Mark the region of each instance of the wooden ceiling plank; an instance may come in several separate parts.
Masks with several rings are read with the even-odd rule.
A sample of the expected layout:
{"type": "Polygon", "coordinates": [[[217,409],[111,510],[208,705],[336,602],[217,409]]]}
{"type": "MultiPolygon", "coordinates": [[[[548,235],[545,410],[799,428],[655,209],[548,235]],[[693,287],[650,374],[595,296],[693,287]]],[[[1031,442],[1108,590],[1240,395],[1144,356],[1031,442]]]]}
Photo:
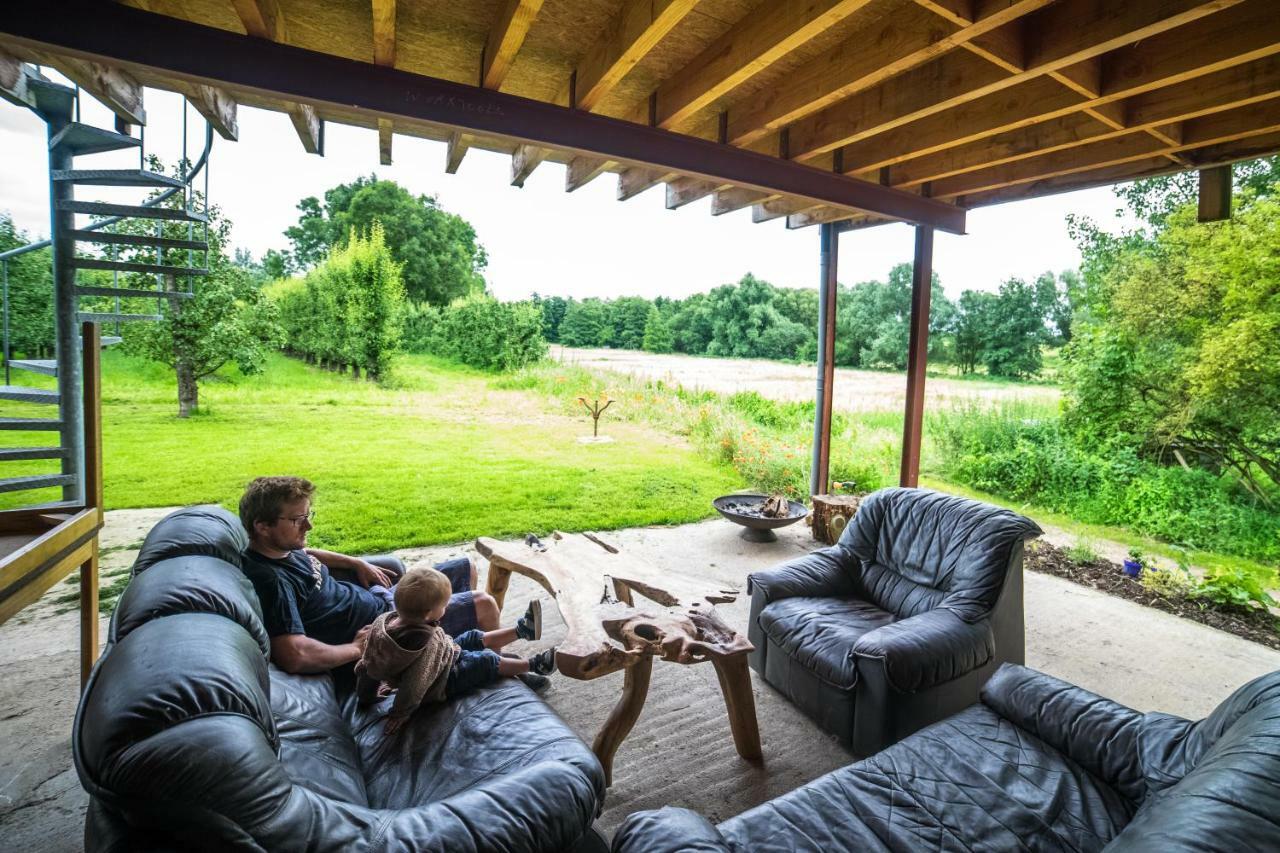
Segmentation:
{"type": "Polygon", "coordinates": [[[143,85],[133,77],[123,70],[92,61],[44,52],[37,52],[32,55],[40,64],[55,68],[78,86],[103,104],[113,113],[128,124],[146,125],[146,117],[143,101],[143,85]]]}
{"type": "Polygon", "coordinates": [[[238,120],[237,116],[238,104],[225,90],[204,84],[190,84],[183,92],[189,102],[222,138],[235,142],[238,138],[238,120]]]}
{"type": "Polygon", "coordinates": [[[373,31],[374,61],[377,65],[394,67],[396,42],[396,0],[371,0],[373,31]]]}
{"type": "MultiPolygon", "coordinates": [[[[606,34],[577,65],[574,84],[578,109],[593,110],[652,49],[693,10],[699,0],[627,0],[606,34]]],[[[568,103],[568,85],[557,99],[557,103],[568,103]]]]}
{"type": "Polygon", "coordinates": [[[656,125],[666,129],[677,127],[754,75],[867,5],[872,0],[776,0],[757,8],[709,45],[687,65],[657,88],[656,125]]]}
{"type": "Polygon", "coordinates": [[[779,198],[779,194],[772,194],[746,188],[736,187],[726,189],[713,192],[712,200],[711,213],[716,216],[745,208],[757,203],[779,198]]]}
{"type": "Polygon", "coordinates": [[[551,153],[549,149],[533,145],[519,145],[512,154],[511,173],[511,185],[522,188],[526,180],[539,165],[544,162],[551,153]]]}
{"type": "Polygon", "coordinates": [[[447,139],[446,160],[445,172],[449,174],[456,174],[465,155],[471,146],[472,136],[455,130],[447,139]]]}
{"type": "Polygon", "coordinates": [[[773,87],[752,97],[749,103],[734,106],[729,115],[728,140],[738,145],[749,144],[766,134],[928,61],[954,48],[1047,5],[1052,0],[1016,0],[985,17],[960,27],[939,19],[931,12],[909,6],[880,22],[869,32],[859,33],[806,63],[789,75],[785,86],[773,87]]]}
{"type": "Polygon", "coordinates": [[[571,159],[566,168],[566,175],[565,188],[566,192],[572,192],[584,186],[608,170],[616,165],[611,161],[583,156],[579,156],[571,159]]]}
{"type": "Polygon", "coordinates": [[[481,79],[482,88],[500,89],[542,5],[544,0],[507,0],[490,32],[484,52],[481,79]]]}
{"type": "Polygon", "coordinates": [[[1027,47],[1027,71],[1011,75],[995,68],[980,69],[972,64],[979,59],[968,54],[951,53],[799,121],[790,127],[791,154],[795,159],[807,159],[1020,84],[1032,78],[1083,62],[1124,44],[1171,30],[1234,4],[1240,0],[1135,0],[1123,4],[1101,3],[1091,0],[1064,0],[1039,11],[1029,18],[1025,30],[1032,35],[1027,47]]]}
{"type": "Polygon", "coordinates": [[[388,166],[392,164],[392,153],[393,123],[390,119],[379,118],[377,122],[379,142],[379,150],[380,164],[384,166],[388,166]]]}
{"type": "Polygon", "coordinates": [[[667,183],[665,208],[673,210],[710,195],[719,189],[727,189],[727,186],[696,178],[684,177],[679,177],[667,183]]]}
{"type": "Polygon", "coordinates": [[[1103,100],[1078,102],[1076,94],[1043,77],[1020,84],[1015,89],[991,94],[944,114],[930,116],[844,147],[846,172],[892,165],[1067,114],[1086,106],[1123,122],[1123,105],[1115,106],[1121,100],[1280,53],[1280,18],[1262,2],[1249,2],[1103,57],[1103,100]]]}

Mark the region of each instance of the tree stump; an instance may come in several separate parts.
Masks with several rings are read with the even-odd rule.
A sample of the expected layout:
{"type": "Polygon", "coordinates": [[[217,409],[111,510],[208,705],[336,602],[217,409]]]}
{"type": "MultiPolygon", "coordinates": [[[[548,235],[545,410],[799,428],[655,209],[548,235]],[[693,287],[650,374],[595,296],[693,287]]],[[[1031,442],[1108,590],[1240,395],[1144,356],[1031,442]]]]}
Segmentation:
{"type": "Polygon", "coordinates": [[[828,545],[835,544],[847,524],[856,513],[862,496],[852,495],[827,495],[813,495],[812,500],[812,532],[816,540],[828,545]]]}

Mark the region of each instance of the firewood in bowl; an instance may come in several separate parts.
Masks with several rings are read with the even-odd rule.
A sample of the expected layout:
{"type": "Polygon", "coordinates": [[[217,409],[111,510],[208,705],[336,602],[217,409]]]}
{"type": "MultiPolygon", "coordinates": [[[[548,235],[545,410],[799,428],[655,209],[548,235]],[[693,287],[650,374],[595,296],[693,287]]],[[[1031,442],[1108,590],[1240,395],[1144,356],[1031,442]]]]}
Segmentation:
{"type": "Polygon", "coordinates": [[[775,518],[781,518],[790,516],[790,509],[789,502],[785,495],[776,494],[769,497],[765,502],[762,508],[761,512],[764,517],[775,518]]]}

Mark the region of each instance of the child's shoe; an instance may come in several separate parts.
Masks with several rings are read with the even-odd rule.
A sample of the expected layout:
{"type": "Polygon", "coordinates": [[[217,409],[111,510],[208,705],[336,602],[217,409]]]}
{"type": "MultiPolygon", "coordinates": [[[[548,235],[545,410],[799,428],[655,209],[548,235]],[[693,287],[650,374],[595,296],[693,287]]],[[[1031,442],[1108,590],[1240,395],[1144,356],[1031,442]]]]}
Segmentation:
{"type": "Polygon", "coordinates": [[[556,649],[554,646],[538,653],[529,658],[529,662],[530,672],[542,676],[546,676],[556,671],[556,663],[555,661],[556,649]]]}
{"type": "Polygon", "coordinates": [[[542,615],[541,602],[537,599],[530,601],[525,614],[516,622],[516,634],[521,639],[531,641],[540,639],[542,632],[542,615]]]}

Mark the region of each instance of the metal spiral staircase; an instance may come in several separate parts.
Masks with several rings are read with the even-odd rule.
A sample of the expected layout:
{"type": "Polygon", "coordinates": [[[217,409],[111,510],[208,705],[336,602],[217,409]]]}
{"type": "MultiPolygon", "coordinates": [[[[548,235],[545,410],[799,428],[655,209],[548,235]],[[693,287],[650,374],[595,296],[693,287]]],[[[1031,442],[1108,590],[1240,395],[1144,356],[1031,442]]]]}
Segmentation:
{"type": "MultiPolygon", "coordinates": [[[[207,275],[208,227],[207,204],[208,158],[212,144],[212,129],[206,121],[204,148],[193,165],[186,158],[186,105],[184,101],[182,177],[169,176],[145,169],[144,138],[80,122],[80,89],[49,80],[35,66],[23,65],[22,103],[46,121],[48,132],[51,223],[52,238],[0,253],[0,275],[3,279],[3,335],[5,382],[0,388],[0,400],[56,407],[56,417],[0,417],[0,429],[58,434],[57,445],[0,447],[0,462],[61,459],[59,473],[0,477],[0,492],[18,492],[61,486],[62,501],[33,505],[50,510],[85,505],[85,401],[83,396],[82,333],[89,331],[98,339],[90,324],[121,322],[160,320],[178,301],[192,297],[191,276],[207,275]],[[52,246],[55,359],[11,359],[8,264],[15,256],[52,246]],[[129,187],[149,192],[150,198],[133,205],[76,199],[77,187],[129,187]],[[138,169],[94,168],[81,158],[132,148],[139,153],[138,169]],[[12,370],[57,377],[56,390],[12,384],[12,370]],[[111,286],[78,283],[80,270],[106,271],[112,274],[111,286]],[[155,288],[120,285],[121,274],[155,275],[155,288]],[[158,300],[152,313],[125,313],[121,300],[135,306],[139,298],[158,300]],[[193,180],[204,175],[204,210],[194,210],[193,180]],[[154,228],[120,229],[119,225],[140,221],[154,223],[154,228]],[[77,227],[76,215],[103,217],[77,227]],[[173,223],[185,225],[185,236],[173,236],[173,223]],[[194,265],[196,253],[203,253],[204,265],[194,265]],[[186,279],[185,290],[175,285],[179,277],[186,279]]],[[[101,338],[103,346],[121,341],[119,335],[101,338]]]]}

